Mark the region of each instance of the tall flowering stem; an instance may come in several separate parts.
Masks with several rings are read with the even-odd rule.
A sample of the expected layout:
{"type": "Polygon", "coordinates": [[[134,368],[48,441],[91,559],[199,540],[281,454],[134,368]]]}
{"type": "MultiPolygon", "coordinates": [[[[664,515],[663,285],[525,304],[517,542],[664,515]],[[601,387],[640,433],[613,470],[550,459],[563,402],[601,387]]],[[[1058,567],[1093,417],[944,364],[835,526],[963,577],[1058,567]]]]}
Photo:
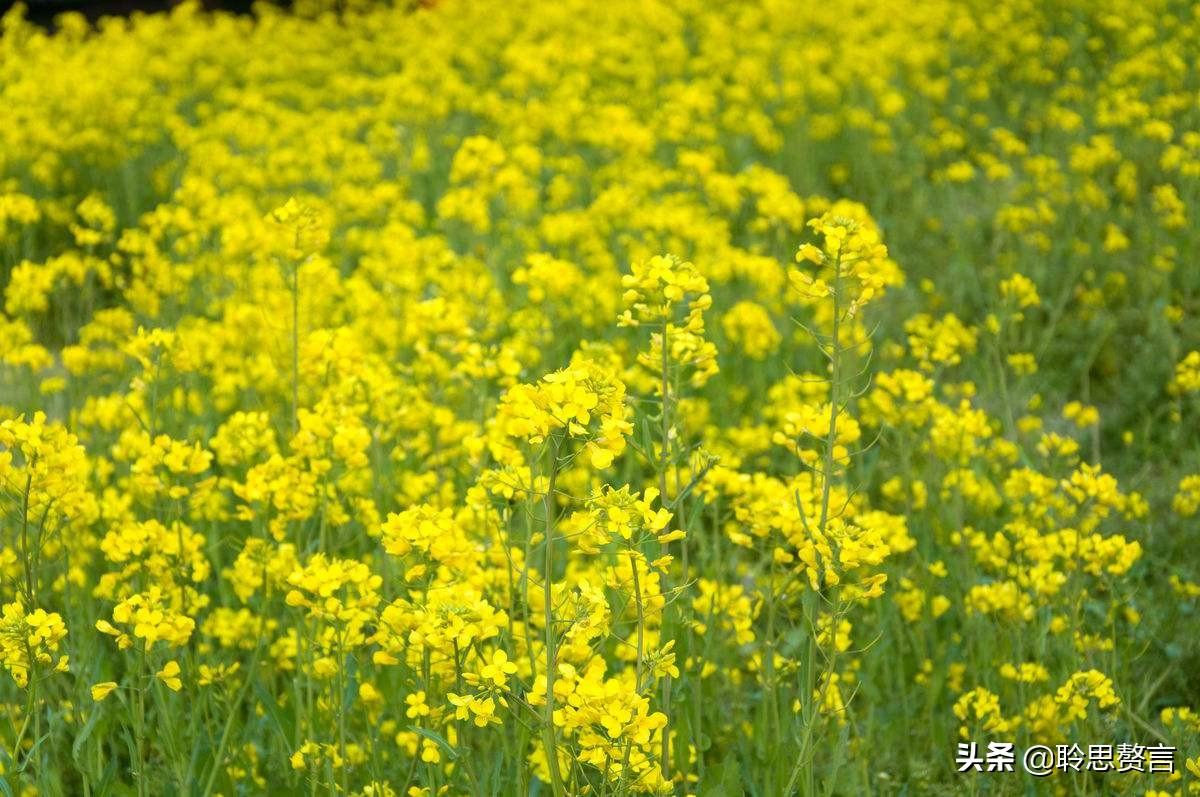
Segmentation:
{"type": "MultiPolygon", "coordinates": [[[[847,203],[843,213],[832,211],[808,223],[821,240],[819,244],[806,243],[799,248],[796,260],[807,268],[791,270],[788,278],[802,303],[809,306],[822,332],[805,326],[828,363],[828,404],[823,413],[789,416],[776,440],[789,446],[820,482],[816,507],[807,506],[798,494],[795,505],[807,540],[799,555],[810,588],[801,596],[802,614],[806,630],[798,700],[802,726],[797,757],[783,792],[817,793],[813,760],[820,713],[830,705],[841,705],[841,695],[831,700],[830,690],[836,690],[838,647],[835,634],[849,603],[833,595],[847,571],[860,564],[878,563],[888,551],[877,539],[868,555],[854,561],[845,551],[858,549],[873,536],[844,516],[847,507],[834,508],[834,491],[845,487],[845,469],[851,459],[846,445],[857,438],[858,426],[847,410],[855,389],[848,383],[860,374],[846,374],[852,361],[871,341],[862,328],[853,330],[860,309],[902,278],[872,222],[859,207],[847,203]],[[829,625],[828,651],[822,650],[821,628],[824,621],[829,625]],[[831,607],[823,614],[822,604],[831,607]]],[[[870,597],[881,592],[883,577],[879,573],[856,586],[856,597],[870,597]]],[[[772,672],[774,643],[770,638],[765,670],[772,672]]]]}
{"type": "MultiPolygon", "coordinates": [[[[679,385],[685,377],[693,388],[700,388],[718,371],[715,346],[705,338],[704,312],[713,305],[708,283],[692,263],[665,254],[634,264],[623,280],[626,309],[618,321],[621,326],[650,328],[649,348],[638,353],[638,364],[653,380],[660,402],[658,458],[654,461],[659,493],[665,502],[670,500],[676,519],[679,515],[678,445],[682,436],[674,422],[673,411],[679,385]],[[675,474],[674,498],[669,490],[668,472],[675,474]]],[[[665,780],[671,776],[670,725],[663,732],[661,756],[662,774],[665,780]]],[[[639,592],[635,597],[639,613],[638,672],[641,672],[645,652],[642,644],[643,626],[639,592]]],[[[662,680],[662,702],[664,709],[669,707],[672,677],[668,674],[662,680]]],[[[686,574],[687,546],[682,547],[686,574]]],[[[675,538],[683,540],[685,533],[681,528],[675,538]]],[[[640,590],[636,580],[636,566],[634,566],[635,590],[640,590]]]]}
{"type": "Polygon", "coordinates": [[[496,437],[492,442],[492,454],[503,467],[526,472],[533,481],[533,468],[524,461],[522,442],[541,447],[541,455],[550,457],[543,489],[536,483],[529,486],[529,493],[541,492],[544,512],[543,571],[544,667],[544,692],[530,695],[530,702],[543,701],[541,736],[552,789],[557,796],[568,792],[558,762],[558,731],[555,724],[554,686],[557,679],[557,639],[555,631],[554,596],[554,541],[558,470],[561,460],[574,445],[593,467],[607,468],[625,448],[626,436],[631,430],[625,399],[625,386],[600,364],[582,358],[565,369],[547,375],[535,384],[518,384],[506,392],[497,411],[496,437]]]}

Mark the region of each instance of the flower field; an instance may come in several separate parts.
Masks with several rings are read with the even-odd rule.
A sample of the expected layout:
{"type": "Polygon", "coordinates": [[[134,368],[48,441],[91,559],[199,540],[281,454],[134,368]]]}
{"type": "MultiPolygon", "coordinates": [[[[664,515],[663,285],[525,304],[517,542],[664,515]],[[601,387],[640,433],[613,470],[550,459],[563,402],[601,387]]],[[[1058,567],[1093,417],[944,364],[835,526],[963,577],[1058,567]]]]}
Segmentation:
{"type": "Polygon", "coordinates": [[[193,6],[92,24],[70,13],[45,30],[8,11],[0,45],[0,795],[804,795],[1200,795],[1200,6],[1181,0],[854,0],[837,7],[800,0],[367,3],[304,0],[238,17],[193,6]],[[1035,772],[1023,751],[1050,750],[1050,771],[1035,772]]]}

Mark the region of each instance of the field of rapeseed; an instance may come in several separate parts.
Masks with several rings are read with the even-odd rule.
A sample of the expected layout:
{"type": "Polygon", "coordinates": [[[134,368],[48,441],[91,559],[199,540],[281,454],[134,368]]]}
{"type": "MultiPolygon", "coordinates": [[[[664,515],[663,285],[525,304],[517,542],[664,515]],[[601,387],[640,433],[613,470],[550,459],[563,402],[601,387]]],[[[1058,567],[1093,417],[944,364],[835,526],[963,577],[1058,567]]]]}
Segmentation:
{"type": "Polygon", "coordinates": [[[91,25],[69,14],[47,31],[7,13],[0,48],[0,795],[539,795],[1200,794],[1200,433],[1200,7],[1184,0],[854,0],[836,7],[802,0],[443,1],[421,8],[302,0],[287,12],[264,5],[252,16],[209,15],[194,6],[91,25]],[[1053,753],[1048,774],[1023,758],[1033,748],[1053,753]]]}

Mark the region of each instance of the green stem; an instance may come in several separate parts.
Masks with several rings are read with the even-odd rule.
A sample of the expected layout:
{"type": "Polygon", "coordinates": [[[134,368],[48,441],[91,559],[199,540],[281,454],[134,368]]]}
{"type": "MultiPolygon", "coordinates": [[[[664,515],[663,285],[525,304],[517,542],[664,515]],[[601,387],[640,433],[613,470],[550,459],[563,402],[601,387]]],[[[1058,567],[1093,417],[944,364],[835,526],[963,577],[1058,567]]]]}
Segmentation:
{"type": "MultiPolygon", "coordinates": [[[[790,794],[799,780],[800,792],[809,797],[816,792],[815,778],[811,758],[811,743],[818,717],[819,708],[814,697],[818,651],[816,637],[818,608],[815,594],[809,588],[804,595],[804,614],[809,626],[807,637],[803,679],[800,698],[805,727],[798,758],[792,769],[785,792],[790,794]]],[[[834,452],[836,444],[840,386],[842,377],[841,318],[841,261],[839,257],[833,264],[834,274],[832,287],[833,315],[829,349],[831,372],[829,421],[824,447],[820,514],[816,532],[822,538],[826,537],[834,470],[834,452]]]]}
{"type": "Polygon", "coordinates": [[[216,753],[212,770],[207,779],[203,794],[207,796],[211,794],[223,761],[224,753],[228,743],[234,721],[249,689],[252,678],[257,670],[257,666],[263,645],[264,635],[259,633],[257,644],[244,682],[234,702],[230,707],[229,712],[216,753]]]}
{"type": "MultiPolygon", "coordinates": [[[[663,328],[661,360],[661,441],[660,464],[658,476],[660,501],[665,502],[667,498],[667,471],[673,461],[673,452],[671,451],[670,390],[669,322],[665,322],[663,328]]],[[[661,766],[663,779],[670,780],[670,724],[669,699],[672,679],[668,673],[664,678],[662,707],[667,719],[662,731],[661,766]]],[[[640,667],[642,622],[639,617],[639,665],[640,667]]],[[[680,507],[676,506],[673,515],[678,513],[680,507]]],[[[636,566],[634,572],[636,580],[636,566]]]]}
{"type": "Polygon", "coordinates": [[[555,517],[554,499],[558,465],[558,444],[554,445],[551,456],[548,483],[543,499],[545,515],[543,577],[543,593],[545,620],[546,697],[544,715],[543,740],[553,795],[559,797],[566,794],[557,756],[557,736],[554,724],[554,687],[556,671],[556,643],[554,631],[553,596],[552,592],[553,572],[553,540],[555,517]]]}
{"type": "Polygon", "coordinates": [[[139,653],[137,659],[135,715],[134,734],[135,740],[137,771],[136,776],[137,790],[139,797],[143,797],[147,794],[146,787],[146,760],[144,748],[145,708],[145,686],[143,682],[146,671],[145,667],[147,651],[143,649],[139,653]]]}

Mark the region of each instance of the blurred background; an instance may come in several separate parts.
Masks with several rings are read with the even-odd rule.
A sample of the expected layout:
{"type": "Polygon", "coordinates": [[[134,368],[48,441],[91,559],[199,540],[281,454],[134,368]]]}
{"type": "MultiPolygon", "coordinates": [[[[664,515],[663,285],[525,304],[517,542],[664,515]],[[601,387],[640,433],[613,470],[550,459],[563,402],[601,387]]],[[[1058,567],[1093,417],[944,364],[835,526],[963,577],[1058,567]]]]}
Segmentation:
{"type": "MultiPolygon", "coordinates": [[[[56,15],[66,12],[80,12],[93,21],[104,16],[124,15],[139,11],[147,12],[164,11],[178,4],[183,0],[22,0],[27,9],[27,18],[42,25],[50,25],[56,15]]],[[[200,0],[199,5],[210,10],[223,10],[244,13],[249,13],[254,0],[200,0]]],[[[0,13],[6,12],[17,3],[12,0],[0,0],[0,13]]],[[[278,5],[290,5],[290,0],[272,0],[278,5]]]]}

